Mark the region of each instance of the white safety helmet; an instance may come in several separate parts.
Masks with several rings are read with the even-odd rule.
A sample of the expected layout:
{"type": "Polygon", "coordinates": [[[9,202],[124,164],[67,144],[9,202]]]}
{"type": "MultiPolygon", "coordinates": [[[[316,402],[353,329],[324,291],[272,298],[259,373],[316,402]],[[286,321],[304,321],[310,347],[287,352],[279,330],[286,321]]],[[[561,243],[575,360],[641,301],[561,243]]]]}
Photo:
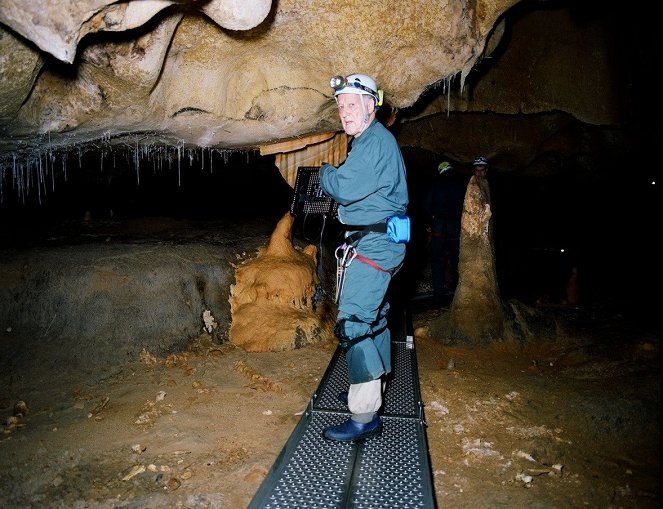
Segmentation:
{"type": "Polygon", "coordinates": [[[368,95],[374,98],[376,107],[381,106],[383,101],[383,91],[378,89],[374,79],[364,74],[352,74],[346,77],[338,75],[330,78],[330,85],[334,90],[335,97],[341,94],[348,93],[363,95],[368,95]]]}
{"type": "Polygon", "coordinates": [[[473,163],[473,166],[488,166],[488,161],[484,156],[480,156],[476,158],[473,163]]]}

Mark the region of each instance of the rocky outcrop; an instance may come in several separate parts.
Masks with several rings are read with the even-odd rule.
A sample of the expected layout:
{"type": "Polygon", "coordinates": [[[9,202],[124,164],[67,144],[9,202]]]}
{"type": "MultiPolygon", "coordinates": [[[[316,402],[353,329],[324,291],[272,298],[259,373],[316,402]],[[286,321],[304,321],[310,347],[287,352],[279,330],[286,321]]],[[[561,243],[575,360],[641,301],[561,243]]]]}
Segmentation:
{"type": "Polygon", "coordinates": [[[236,228],[231,223],[207,232],[200,231],[191,239],[191,224],[156,220],[151,224],[136,225],[135,235],[128,229],[121,234],[109,230],[66,239],[62,246],[54,237],[48,245],[37,248],[0,250],[0,337],[3,347],[0,353],[0,369],[22,365],[62,366],[101,365],[110,366],[137,359],[143,349],[158,357],[182,351],[202,334],[219,343],[227,340],[230,321],[229,288],[234,279],[233,266],[244,249],[255,251],[267,241],[267,237],[258,233],[261,229],[248,223],[236,228]]]}

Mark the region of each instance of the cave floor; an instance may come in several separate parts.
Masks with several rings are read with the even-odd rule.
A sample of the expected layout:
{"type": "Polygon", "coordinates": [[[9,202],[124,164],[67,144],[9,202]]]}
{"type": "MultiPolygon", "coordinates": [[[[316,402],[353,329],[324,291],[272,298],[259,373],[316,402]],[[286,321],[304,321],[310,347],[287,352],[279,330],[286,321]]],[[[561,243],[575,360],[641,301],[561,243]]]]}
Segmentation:
{"type": "MultiPolygon", "coordinates": [[[[137,361],[106,369],[39,369],[3,373],[0,409],[5,424],[0,439],[0,467],[3,473],[0,494],[3,507],[131,507],[246,508],[297,423],[332,356],[336,345],[327,343],[281,353],[247,353],[227,343],[219,346],[203,333],[187,352],[160,359],[146,352],[137,361]],[[18,400],[29,407],[24,418],[10,419],[18,400]]],[[[660,370],[658,344],[646,331],[638,332],[607,319],[590,333],[513,351],[503,346],[469,350],[449,347],[425,335],[426,323],[447,309],[414,310],[415,339],[436,500],[439,507],[606,507],[639,508],[660,507],[660,370]]]]}

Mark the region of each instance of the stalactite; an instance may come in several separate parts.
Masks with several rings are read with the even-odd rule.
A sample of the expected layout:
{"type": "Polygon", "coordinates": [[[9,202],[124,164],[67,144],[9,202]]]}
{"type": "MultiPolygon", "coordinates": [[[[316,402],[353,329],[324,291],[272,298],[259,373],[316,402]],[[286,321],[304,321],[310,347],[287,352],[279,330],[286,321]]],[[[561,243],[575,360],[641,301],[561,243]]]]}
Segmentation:
{"type": "Polygon", "coordinates": [[[182,143],[178,143],[177,147],[178,165],[178,186],[182,187],[181,186],[181,150],[183,146],[183,141],[182,143]]]}
{"type": "Polygon", "coordinates": [[[41,188],[42,174],[43,168],[42,170],[41,154],[38,159],[38,170],[36,186],[37,188],[37,192],[38,202],[40,206],[41,204],[41,188]]]}
{"type": "Polygon", "coordinates": [[[139,156],[138,140],[136,139],[135,143],[134,156],[134,163],[136,174],[137,181],[137,185],[140,185],[140,181],[139,156]]]}

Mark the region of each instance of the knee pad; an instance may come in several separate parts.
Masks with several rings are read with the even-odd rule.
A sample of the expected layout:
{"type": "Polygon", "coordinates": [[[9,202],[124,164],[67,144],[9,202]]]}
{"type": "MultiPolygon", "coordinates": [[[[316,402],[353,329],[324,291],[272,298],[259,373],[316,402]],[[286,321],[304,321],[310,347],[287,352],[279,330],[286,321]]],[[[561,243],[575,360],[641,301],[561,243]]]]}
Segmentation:
{"type": "Polygon", "coordinates": [[[334,327],[334,332],[338,339],[341,347],[345,350],[347,350],[354,345],[369,338],[372,338],[373,334],[370,325],[360,320],[356,316],[352,315],[347,318],[342,318],[337,321],[334,327]]]}

